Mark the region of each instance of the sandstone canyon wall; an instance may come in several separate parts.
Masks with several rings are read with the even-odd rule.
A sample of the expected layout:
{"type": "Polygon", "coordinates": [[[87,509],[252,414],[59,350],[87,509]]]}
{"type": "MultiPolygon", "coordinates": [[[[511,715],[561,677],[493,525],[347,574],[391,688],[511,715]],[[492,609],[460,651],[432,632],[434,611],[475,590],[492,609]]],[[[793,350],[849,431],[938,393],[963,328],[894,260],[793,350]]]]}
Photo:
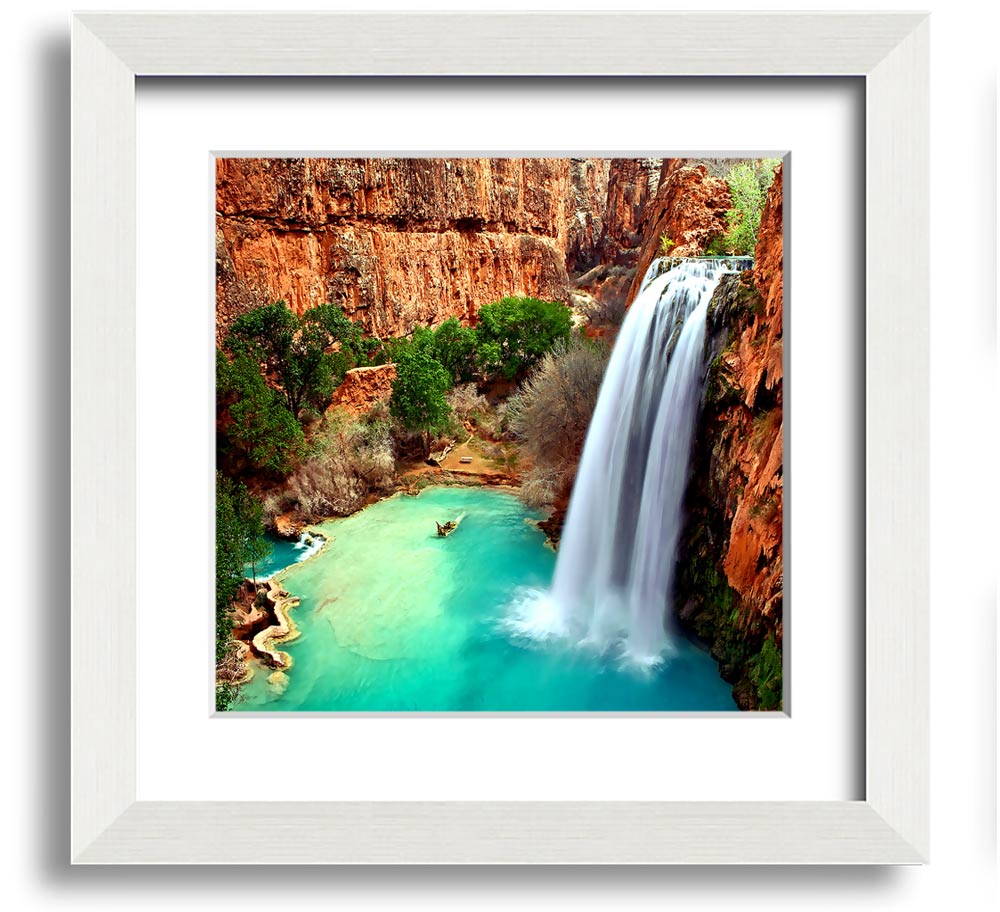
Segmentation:
{"type": "Polygon", "coordinates": [[[323,302],[337,303],[370,334],[386,337],[408,334],[417,326],[437,324],[452,316],[472,324],[480,307],[507,295],[526,295],[566,301],[570,276],[597,261],[637,219],[650,183],[648,172],[659,170],[659,160],[643,160],[634,200],[617,188],[609,215],[609,187],[621,188],[623,160],[547,158],[503,159],[286,159],[224,158],[217,160],[216,208],[217,324],[220,339],[236,315],[254,306],[282,298],[298,313],[323,302]]]}
{"type": "Polygon", "coordinates": [[[636,297],[645,274],[653,260],[661,253],[660,238],[665,236],[674,242],[669,255],[681,257],[702,255],[711,240],[726,230],[726,213],[732,204],[726,179],[712,175],[706,165],[687,159],[664,159],[654,197],[643,209],[638,229],[643,241],[637,260],[635,273],[628,294],[629,304],[636,297]]]}
{"type": "Polygon", "coordinates": [[[781,707],[781,681],[783,582],[783,423],[782,402],[783,230],[783,177],[779,166],[762,215],[753,271],[724,277],[709,307],[707,347],[710,361],[704,406],[699,421],[686,503],[689,517],[681,545],[677,600],[681,622],[709,644],[725,679],[734,685],[734,697],[743,709],[776,709],[781,707]]]}
{"type": "Polygon", "coordinates": [[[616,292],[629,285],[640,249],[642,212],[657,190],[661,159],[539,158],[509,159],[300,159],[219,158],[216,165],[216,241],[217,333],[220,341],[235,316],[253,307],[283,298],[297,314],[320,303],[337,303],[370,334],[382,337],[405,335],[420,325],[435,325],[452,316],[473,324],[479,308],[506,295],[526,295],[566,301],[571,279],[601,264],[618,264],[616,292]]]}

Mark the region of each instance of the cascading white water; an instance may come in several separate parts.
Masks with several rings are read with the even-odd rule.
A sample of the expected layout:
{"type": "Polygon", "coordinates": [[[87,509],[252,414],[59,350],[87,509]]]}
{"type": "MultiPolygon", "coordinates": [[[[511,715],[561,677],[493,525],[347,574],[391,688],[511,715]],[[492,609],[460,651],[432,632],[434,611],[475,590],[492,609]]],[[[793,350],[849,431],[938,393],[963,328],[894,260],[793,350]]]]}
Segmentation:
{"type": "Polygon", "coordinates": [[[657,665],[670,650],[668,598],[672,587],[692,442],[705,374],[704,340],[707,306],[723,274],[750,266],[750,258],[713,258],[653,262],[619,332],[591,421],[562,534],[552,591],[523,599],[508,624],[516,633],[536,638],[563,636],[603,651],[617,649],[626,660],[647,666],[657,665]]]}

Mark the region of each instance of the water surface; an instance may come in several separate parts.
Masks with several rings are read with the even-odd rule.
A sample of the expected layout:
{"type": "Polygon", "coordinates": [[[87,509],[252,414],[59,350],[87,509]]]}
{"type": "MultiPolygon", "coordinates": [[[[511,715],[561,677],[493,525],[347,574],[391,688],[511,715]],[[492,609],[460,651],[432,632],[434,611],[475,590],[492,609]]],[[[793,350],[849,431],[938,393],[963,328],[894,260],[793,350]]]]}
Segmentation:
{"type": "Polygon", "coordinates": [[[398,495],[375,504],[353,516],[319,526],[330,542],[319,554],[278,574],[286,588],[302,600],[291,613],[302,636],[283,648],[294,659],[284,691],[267,681],[271,669],[258,670],[235,709],[262,711],[571,711],[736,710],[728,685],[720,679],[714,660],[688,641],[680,641],[666,663],[651,672],[621,666],[617,658],[557,640],[536,641],[512,634],[507,623],[513,605],[527,591],[547,589],[551,583],[556,556],[532,521],[539,518],[510,493],[495,488],[431,487],[416,497],[398,495]],[[464,516],[457,530],[447,538],[437,537],[434,524],[464,516]]]}

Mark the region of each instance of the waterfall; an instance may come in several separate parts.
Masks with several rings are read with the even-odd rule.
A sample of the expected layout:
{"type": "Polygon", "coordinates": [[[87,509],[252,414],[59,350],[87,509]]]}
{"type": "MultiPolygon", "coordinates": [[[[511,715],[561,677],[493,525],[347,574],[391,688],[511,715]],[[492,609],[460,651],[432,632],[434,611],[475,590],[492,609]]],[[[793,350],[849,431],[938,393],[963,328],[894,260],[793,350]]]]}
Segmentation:
{"type": "Polygon", "coordinates": [[[517,634],[535,638],[564,637],[604,652],[614,650],[627,660],[643,666],[656,666],[670,650],[669,608],[692,444],[706,370],[704,347],[707,306],[723,274],[752,266],[751,258],[654,259],[618,335],[589,428],[563,530],[552,589],[523,599],[507,623],[517,634]]]}

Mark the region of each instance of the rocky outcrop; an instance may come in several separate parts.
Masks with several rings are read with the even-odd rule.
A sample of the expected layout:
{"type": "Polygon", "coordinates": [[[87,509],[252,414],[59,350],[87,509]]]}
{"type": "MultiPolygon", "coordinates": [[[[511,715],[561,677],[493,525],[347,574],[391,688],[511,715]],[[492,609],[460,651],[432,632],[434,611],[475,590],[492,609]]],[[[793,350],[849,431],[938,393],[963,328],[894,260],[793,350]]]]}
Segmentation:
{"type": "Polygon", "coordinates": [[[683,257],[701,255],[713,238],[724,233],[726,226],[725,216],[732,202],[727,182],[723,178],[712,176],[705,164],[693,163],[685,159],[665,159],[657,190],[650,204],[644,208],[641,226],[642,246],[628,296],[629,304],[636,297],[645,274],[653,260],[661,254],[661,238],[665,237],[674,242],[669,251],[670,255],[683,257]]]}
{"type": "Polygon", "coordinates": [[[277,669],[289,669],[293,663],[288,653],[277,650],[276,646],[290,642],[300,635],[290,615],[290,610],[299,604],[299,598],[288,593],[276,582],[270,579],[267,583],[267,590],[265,596],[275,623],[256,634],[252,640],[252,652],[265,663],[277,669]]]}
{"type": "Polygon", "coordinates": [[[643,227],[649,201],[655,197],[659,183],[662,159],[641,158],[611,159],[608,180],[606,210],[599,245],[600,261],[610,265],[634,267],[639,258],[643,237],[643,227]]]}
{"type": "Polygon", "coordinates": [[[587,314],[591,324],[587,331],[600,336],[608,326],[617,326],[623,317],[628,294],[634,278],[643,243],[642,226],[646,209],[658,188],[662,159],[643,158],[639,159],[612,159],[607,161],[608,170],[605,199],[599,237],[595,241],[589,258],[577,258],[569,269],[574,284],[569,303],[578,311],[587,314]]]}
{"type": "MultiPolygon", "coordinates": [[[[400,336],[421,325],[434,325],[452,316],[470,324],[482,305],[511,294],[564,300],[567,286],[566,255],[571,220],[578,217],[575,206],[596,204],[601,198],[601,168],[577,168],[579,180],[573,188],[570,159],[289,159],[218,158],[216,169],[217,330],[220,338],[238,313],[261,302],[282,299],[297,313],[324,302],[337,303],[371,335],[400,336]]],[[[585,238],[577,231],[573,244],[585,248],[585,238]]]]}
{"type": "Polygon", "coordinates": [[[394,364],[386,364],[355,368],[347,371],[342,382],[335,391],[329,409],[341,408],[356,416],[369,412],[376,403],[388,401],[392,392],[392,383],[396,376],[396,368],[394,364]]]}
{"type": "Polygon", "coordinates": [[[599,244],[604,229],[611,159],[570,159],[570,215],[567,231],[565,262],[568,273],[572,276],[585,272],[597,264],[600,254],[599,244]]]}
{"type": "Polygon", "coordinates": [[[768,194],[757,243],[754,270],[725,277],[713,297],[708,316],[709,367],[705,401],[696,436],[692,475],[686,502],[689,519],[681,544],[677,591],[681,622],[709,644],[725,678],[734,684],[734,697],[743,709],[778,709],[782,699],[783,513],[782,313],[783,295],[782,173],[780,167],[768,194]]]}

